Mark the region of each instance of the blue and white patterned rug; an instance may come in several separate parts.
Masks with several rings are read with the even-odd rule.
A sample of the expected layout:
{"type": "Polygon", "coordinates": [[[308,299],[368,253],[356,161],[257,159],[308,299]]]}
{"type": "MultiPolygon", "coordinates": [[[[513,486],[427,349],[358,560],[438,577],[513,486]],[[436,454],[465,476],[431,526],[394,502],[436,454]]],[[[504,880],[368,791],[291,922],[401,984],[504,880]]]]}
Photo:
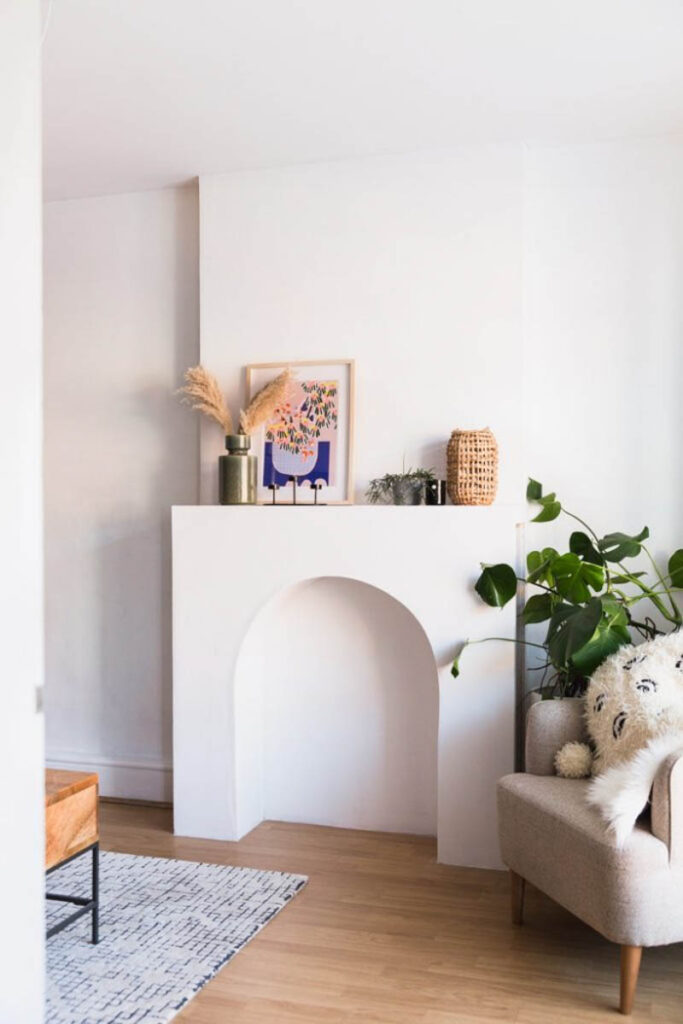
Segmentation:
{"type": "MultiPolygon", "coordinates": [[[[306,876],[243,868],[105,852],[100,854],[100,944],[91,946],[89,914],[47,942],[48,970],[46,1024],[164,1024],[280,911],[306,883],[306,876]]],[[[90,855],[86,855],[49,875],[49,890],[87,896],[90,890],[90,855]]],[[[48,927],[73,911],[73,906],[47,902],[48,927]]]]}

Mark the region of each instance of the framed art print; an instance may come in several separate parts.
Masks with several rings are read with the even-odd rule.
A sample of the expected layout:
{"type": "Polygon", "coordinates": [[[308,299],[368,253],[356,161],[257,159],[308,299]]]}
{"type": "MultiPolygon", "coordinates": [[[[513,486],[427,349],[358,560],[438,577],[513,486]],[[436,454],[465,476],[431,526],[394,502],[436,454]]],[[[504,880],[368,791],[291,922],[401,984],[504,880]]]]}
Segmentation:
{"type": "Polygon", "coordinates": [[[286,397],[270,418],[255,434],[252,441],[252,450],[258,457],[258,482],[257,501],[264,503],[273,501],[272,485],[279,485],[283,498],[292,487],[292,478],[296,478],[301,502],[307,502],[306,488],[314,484],[322,485],[319,501],[329,504],[347,504],[353,501],[352,467],[354,424],[354,360],[323,360],[314,361],[252,364],[246,367],[247,403],[266,385],[289,366],[292,378],[286,397]]]}

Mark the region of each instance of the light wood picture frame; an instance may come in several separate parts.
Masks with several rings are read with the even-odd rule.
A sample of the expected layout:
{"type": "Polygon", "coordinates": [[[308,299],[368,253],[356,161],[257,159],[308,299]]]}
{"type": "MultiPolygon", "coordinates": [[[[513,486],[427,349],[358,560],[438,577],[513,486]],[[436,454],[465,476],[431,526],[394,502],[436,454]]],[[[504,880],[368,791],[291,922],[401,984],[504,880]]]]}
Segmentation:
{"type": "Polygon", "coordinates": [[[270,422],[256,431],[252,439],[252,450],[259,458],[257,500],[261,503],[273,503],[273,493],[268,484],[279,484],[278,501],[286,501],[292,490],[291,476],[297,479],[298,500],[301,504],[313,502],[312,482],[322,483],[318,501],[327,504],[352,504],[354,496],[353,466],[355,401],[355,361],[351,359],[332,359],[248,364],[246,368],[247,405],[262,388],[288,367],[292,372],[292,381],[287,400],[270,422]]]}

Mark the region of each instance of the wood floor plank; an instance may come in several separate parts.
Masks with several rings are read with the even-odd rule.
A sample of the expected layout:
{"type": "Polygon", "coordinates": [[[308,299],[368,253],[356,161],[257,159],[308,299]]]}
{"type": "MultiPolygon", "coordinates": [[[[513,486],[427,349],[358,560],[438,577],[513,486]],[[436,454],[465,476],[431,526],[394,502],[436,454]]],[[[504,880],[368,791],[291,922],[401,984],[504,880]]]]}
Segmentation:
{"type": "MultiPolygon", "coordinates": [[[[618,1022],[619,950],[529,886],[522,928],[510,923],[508,874],[436,865],[434,841],[427,838],[265,822],[237,844],[173,837],[170,809],[104,803],[101,812],[101,841],[104,849],[308,874],[308,887],[193,999],[177,1018],[180,1024],[368,1024],[602,1024],[618,1022]]],[[[680,1024],[683,989],[683,945],[645,951],[632,1020],[655,1020],[660,1024],[680,1024]]]]}

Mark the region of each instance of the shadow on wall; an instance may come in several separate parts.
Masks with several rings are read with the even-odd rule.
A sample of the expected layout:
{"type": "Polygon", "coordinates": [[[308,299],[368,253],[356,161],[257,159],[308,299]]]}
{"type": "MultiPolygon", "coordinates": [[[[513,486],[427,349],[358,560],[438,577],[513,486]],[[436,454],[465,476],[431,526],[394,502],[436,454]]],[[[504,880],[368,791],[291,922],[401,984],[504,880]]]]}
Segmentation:
{"type": "Polygon", "coordinates": [[[165,582],[168,541],[163,523],[154,524],[145,521],[122,521],[101,531],[97,548],[99,575],[97,611],[98,615],[98,685],[92,696],[97,708],[97,727],[100,749],[105,755],[136,754],[163,749],[161,708],[170,715],[170,694],[166,693],[165,672],[160,672],[160,660],[168,665],[171,637],[164,606],[168,599],[165,582]]]}
{"type": "MultiPolygon", "coordinates": [[[[86,765],[91,756],[161,768],[170,764],[172,735],[171,505],[196,502],[198,491],[198,423],[174,394],[187,367],[198,361],[198,208],[196,187],[49,205],[46,211],[45,481],[46,511],[46,717],[48,754],[58,760],[73,754],[86,765]]],[[[118,790],[116,796],[141,794],[118,790]]]]}
{"type": "MultiPolygon", "coordinates": [[[[261,747],[262,773],[261,786],[262,818],[366,829],[435,835],[437,800],[438,675],[432,649],[419,622],[402,604],[377,588],[355,580],[334,577],[304,581],[279,594],[262,609],[245,637],[236,671],[236,707],[248,706],[254,734],[249,741],[261,747]]],[[[243,776],[246,785],[259,786],[252,769],[243,776]]]]}
{"type": "MultiPolygon", "coordinates": [[[[158,438],[157,457],[147,484],[146,515],[131,520],[111,518],[99,531],[99,677],[101,684],[97,691],[100,742],[104,751],[116,736],[114,752],[127,751],[142,757],[149,754],[167,764],[171,759],[172,695],[172,623],[171,508],[176,502],[196,500],[197,487],[196,454],[198,443],[198,427],[168,387],[154,386],[143,388],[131,398],[131,416],[141,420],[140,430],[158,438]]],[[[188,355],[187,344],[181,340],[176,352],[177,380],[181,380],[188,355]]]]}

